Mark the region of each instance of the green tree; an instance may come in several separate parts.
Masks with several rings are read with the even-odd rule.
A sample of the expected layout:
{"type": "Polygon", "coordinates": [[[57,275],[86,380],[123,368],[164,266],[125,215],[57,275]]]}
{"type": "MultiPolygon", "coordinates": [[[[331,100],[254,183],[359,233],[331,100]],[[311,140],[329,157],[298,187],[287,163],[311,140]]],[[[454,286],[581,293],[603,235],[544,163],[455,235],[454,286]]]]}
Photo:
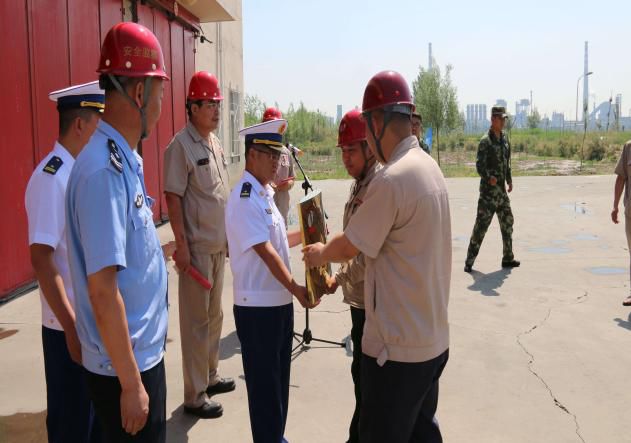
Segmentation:
{"type": "Polygon", "coordinates": [[[451,80],[451,72],[453,68],[450,64],[446,66],[444,75],[441,74],[440,68],[435,62],[431,69],[419,68],[419,74],[412,84],[415,103],[417,110],[422,116],[425,127],[433,127],[436,143],[437,159],[440,166],[440,137],[441,131],[450,131],[462,127],[462,119],[458,109],[457,90],[451,80]]]}
{"type": "Polygon", "coordinates": [[[527,122],[528,126],[530,129],[534,129],[538,128],[541,121],[541,117],[537,109],[535,109],[528,117],[527,122]]]}
{"type": "MultiPolygon", "coordinates": [[[[337,136],[337,131],[332,119],[319,110],[314,111],[307,109],[305,105],[301,102],[296,109],[292,103],[286,111],[281,110],[283,117],[288,123],[287,130],[285,134],[285,140],[293,144],[304,147],[310,143],[329,142],[333,144],[337,136]]],[[[245,126],[249,126],[260,122],[267,106],[258,96],[246,94],[244,100],[244,114],[245,126]]],[[[280,109],[279,103],[275,103],[275,108],[280,109]]]]}
{"type": "Polygon", "coordinates": [[[244,98],[244,113],[245,127],[250,126],[257,123],[261,121],[264,112],[266,107],[265,104],[258,96],[246,94],[244,98]]]}

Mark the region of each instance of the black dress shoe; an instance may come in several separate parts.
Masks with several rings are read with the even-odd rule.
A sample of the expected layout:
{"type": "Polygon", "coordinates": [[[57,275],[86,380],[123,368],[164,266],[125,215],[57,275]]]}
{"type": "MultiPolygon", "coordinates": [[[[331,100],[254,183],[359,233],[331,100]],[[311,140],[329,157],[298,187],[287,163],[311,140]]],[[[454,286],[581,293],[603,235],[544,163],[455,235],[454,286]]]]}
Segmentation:
{"type": "Polygon", "coordinates": [[[236,386],[235,381],[231,378],[221,378],[217,384],[207,387],[206,391],[207,395],[211,396],[212,395],[230,392],[235,390],[236,386]]]}
{"type": "Polygon", "coordinates": [[[469,273],[473,272],[472,271],[472,265],[465,264],[464,271],[464,272],[469,273]]]}
{"type": "Polygon", "coordinates": [[[512,259],[514,260],[506,261],[502,261],[502,268],[515,268],[520,266],[520,262],[516,260],[512,259]]]}
{"type": "Polygon", "coordinates": [[[205,419],[221,417],[223,413],[223,409],[222,405],[214,401],[210,401],[205,403],[198,407],[190,407],[184,406],[184,411],[189,414],[205,419]]]}

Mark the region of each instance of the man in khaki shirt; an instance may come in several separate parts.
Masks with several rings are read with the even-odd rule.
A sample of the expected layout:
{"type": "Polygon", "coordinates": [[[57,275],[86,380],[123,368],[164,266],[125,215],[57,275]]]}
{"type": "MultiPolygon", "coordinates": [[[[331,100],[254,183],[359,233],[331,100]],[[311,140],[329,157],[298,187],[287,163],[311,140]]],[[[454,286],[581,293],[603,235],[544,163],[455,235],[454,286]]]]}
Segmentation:
{"type": "Polygon", "coordinates": [[[179,310],[184,382],[184,411],[203,418],[211,418],[221,416],[223,411],[221,404],[210,400],[210,396],[234,390],[236,385],[232,379],[220,378],[218,374],[219,346],[223,317],[221,302],[227,246],[224,217],[229,188],[229,181],[225,156],[216,136],[212,133],[219,125],[220,105],[222,98],[217,79],[210,73],[202,71],[194,74],[190,82],[187,103],[189,122],[186,127],[177,133],[167,148],[164,159],[165,190],[170,222],[174,233],[177,249],[174,259],[179,272],[179,310]],[[186,273],[192,267],[196,268],[213,286],[208,291],[186,273]]]}
{"type": "MultiPolygon", "coordinates": [[[[624,145],[619,161],[615,170],[617,177],[615,184],[613,209],[611,215],[612,220],[615,224],[619,224],[618,211],[618,206],[624,190],[625,224],[625,228],[628,245],[628,249],[631,253],[631,177],[631,140],[624,145]]],[[[631,293],[623,302],[623,306],[631,306],[631,293]]],[[[631,263],[630,265],[630,276],[631,274],[631,263]]]]}
{"type": "Polygon", "coordinates": [[[364,200],[342,234],[335,235],[326,245],[317,244],[304,247],[304,259],[309,266],[319,266],[326,262],[343,262],[362,253],[366,260],[365,287],[366,322],[362,339],[360,437],[362,442],[434,442],[443,441],[434,416],[438,401],[438,382],[448,358],[449,330],[447,315],[451,269],[451,235],[449,203],[445,180],[435,161],[419,149],[418,140],[412,135],[410,118],[414,107],[408,85],[401,75],[391,70],[374,75],[364,92],[363,113],[366,123],[369,146],[382,165],[371,182],[364,200]]]}
{"type": "MultiPolygon", "coordinates": [[[[362,253],[342,264],[336,274],[327,280],[327,286],[332,294],[338,287],[342,288],[345,303],[350,305],[351,318],[352,322],[351,337],[353,345],[353,355],[351,370],[356,401],[355,408],[349,428],[349,437],[346,443],[354,443],[359,442],[359,423],[361,399],[360,366],[362,355],[361,343],[365,321],[364,294],[364,284],[365,262],[362,253]]],[[[359,110],[352,110],[345,114],[340,123],[338,137],[338,146],[342,151],[342,160],[347,171],[355,180],[352,186],[349,198],[345,205],[343,219],[343,229],[347,227],[351,218],[363,202],[370,182],[374,176],[378,166],[374,156],[368,147],[364,121],[359,110]]]]}
{"type": "MultiPolygon", "coordinates": [[[[290,205],[290,196],[289,191],[293,188],[294,182],[294,167],[291,158],[291,151],[284,145],[280,156],[278,168],[274,179],[270,184],[274,190],[274,201],[282,216],[287,229],[288,226],[288,216],[290,205]]],[[[263,117],[262,122],[266,122],[271,120],[282,119],[282,114],[280,110],[274,107],[270,107],[265,110],[263,117]]]]}

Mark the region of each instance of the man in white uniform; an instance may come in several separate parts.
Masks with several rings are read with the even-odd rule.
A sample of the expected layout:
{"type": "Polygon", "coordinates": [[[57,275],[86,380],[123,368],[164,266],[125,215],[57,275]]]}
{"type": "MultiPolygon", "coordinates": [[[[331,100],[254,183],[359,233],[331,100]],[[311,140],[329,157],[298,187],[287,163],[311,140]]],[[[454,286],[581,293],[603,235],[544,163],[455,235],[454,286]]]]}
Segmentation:
{"type": "Polygon", "coordinates": [[[76,157],[87,143],[94,132],[104,106],[104,93],[96,81],[51,92],[49,98],[56,103],[59,115],[59,136],[51,152],[38,164],[28,183],[25,196],[25,203],[27,212],[31,261],[40,287],[42,314],[42,335],[47,393],[47,429],[49,442],[80,442],[99,441],[98,431],[93,428],[94,416],[84,383],[81,362],[81,348],[75,327],[74,299],[68,263],[65,227],[65,194],[69,176],[76,157]]]}
{"type": "Polygon", "coordinates": [[[230,195],[226,206],[226,228],[233,278],[234,314],[237,332],[241,345],[241,351],[247,390],[253,442],[284,442],[284,431],[287,418],[293,325],[293,310],[292,295],[296,297],[303,306],[308,307],[306,288],[295,281],[291,274],[288,249],[301,243],[300,231],[286,232],[284,220],[274,202],[274,192],[270,184],[276,174],[282,147],[282,137],[287,125],[286,121],[280,119],[262,123],[244,129],[239,133],[245,137],[246,151],[246,165],[244,174],[230,195]]]}

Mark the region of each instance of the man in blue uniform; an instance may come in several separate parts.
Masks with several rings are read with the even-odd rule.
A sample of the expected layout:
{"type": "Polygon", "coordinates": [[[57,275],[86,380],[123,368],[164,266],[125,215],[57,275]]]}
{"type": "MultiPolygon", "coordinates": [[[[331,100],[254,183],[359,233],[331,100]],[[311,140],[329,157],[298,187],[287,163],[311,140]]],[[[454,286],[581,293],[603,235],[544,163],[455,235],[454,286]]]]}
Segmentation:
{"type": "Polygon", "coordinates": [[[104,105],[103,93],[96,81],[49,93],[50,99],[56,102],[59,115],[59,136],[51,152],[38,164],[29,181],[25,196],[25,205],[27,210],[31,261],[40,287],[42,314],[42,336],[47,394],[47,430],[49,443],[81,442],[100,441],[98,431],[94,426],[94,415],[82,374],[81,361],[81,349],[75,326],[74,296],[69,271],[65,230],[65,194],[69,176],[75,160],[94,132],[104,105]]]}
{"type": "Polygon", "coordinates": [[[167,309],[167,272],[153,220],[142,174],[142,166],[134,151],[140,140],[150,133],[160,117],[163,82],[169,78],[164,70],[163,55],[157,38],[145,27],[135,23],[128,22],[115,25],[104,38],[99,67],[100,85],[105,91],[105,111],[94,135],[78,157],[68,183],[66,209],[69,260],[77,307],[77,327],[90,397],[107,442],[166,442],[166,384],[163,358],[168,320],[167,309]]]}
{"type": "Polygon", "coordinates": [[[226,211],[226,228],[233,278],[234,314],[237,332],[240,342],[248,399],[252,434],[255,443],[282,442],[287,418],[293,325],[293,310],[292,295],[296,297],[303,306],[308,307],[306,288],[296,282],[292,276],[289,261],[289,248],[301,243],[300,231],[286,232],[284,220],[274,202],[274,191],[270,185],[276,174],[283,145],[282,136],[286,127],[286,120],[279,119],[261,123],[244,129],[239,133],[246,138],[246,164],[243,176],[229,196],[226,211]]]}

